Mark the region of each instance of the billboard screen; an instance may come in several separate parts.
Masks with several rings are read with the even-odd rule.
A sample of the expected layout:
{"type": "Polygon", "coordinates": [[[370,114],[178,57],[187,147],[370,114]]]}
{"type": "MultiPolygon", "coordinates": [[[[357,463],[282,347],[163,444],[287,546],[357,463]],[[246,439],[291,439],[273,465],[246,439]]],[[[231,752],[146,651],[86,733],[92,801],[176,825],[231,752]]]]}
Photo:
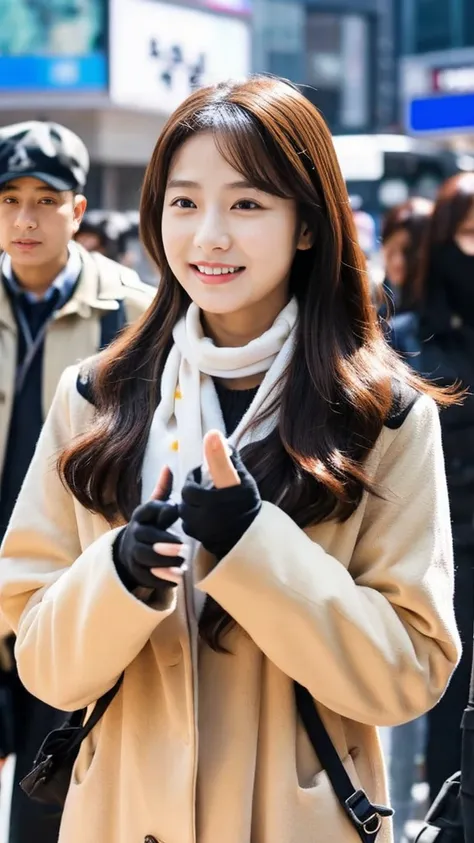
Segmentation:
{"type": "Polygon", "coordinates": [[[0,92],[16,91],[77,90],[97,91],[107,89],[107,59],[106,54],[107,32],[107,0],[0,0],[0,92]]]}
{"type": "Polygon", "coordinates": [[[164,113],[172,112],[195,88],[230,78],[241,78],[249,74],[251,65],[251,38],[249,22],[242,19],[149,0],[112,0],[110,16],[110,95],[113,102],[126,107],[137,107],[164,113]]]}

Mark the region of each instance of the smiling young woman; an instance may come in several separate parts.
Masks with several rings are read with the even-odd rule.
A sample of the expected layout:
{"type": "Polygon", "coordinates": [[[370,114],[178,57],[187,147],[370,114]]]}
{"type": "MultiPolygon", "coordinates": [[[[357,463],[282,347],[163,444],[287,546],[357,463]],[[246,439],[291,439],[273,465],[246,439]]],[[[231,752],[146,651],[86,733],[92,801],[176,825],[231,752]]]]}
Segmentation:
{"type": "MultiPolygon", "coordinates": [[[[454,399],[415,377],[386,345],[377,323],[345,188],[329,132],[317,110],[289,82],[257,76],[247,82],[222,84],[197,91],[173,113],[159,138],[145,177],[141,208],[142,237],[162,276],[158,296],[141,322],[81,370],[71,369],[63,378],[3,547],[1,606],[18,633],[17,656],[23,678],[37,695],[69,710],[95,701],[124,674],[120,691],[79,754],[65,806],[60,843],[159,840],[165,843],[353,843],[360,837],[339,805],[297,713],[293,682],[309,690],[351,780],[379,804],[386,800],[383,766],[375,726],[403,722],[424,712],[442,695],[457,660],[459,643],[453,616],[451,537],[437,407],[454,399]]],[[[391,841],[390,822],[384,821],[378,841],[391,841]]]]}

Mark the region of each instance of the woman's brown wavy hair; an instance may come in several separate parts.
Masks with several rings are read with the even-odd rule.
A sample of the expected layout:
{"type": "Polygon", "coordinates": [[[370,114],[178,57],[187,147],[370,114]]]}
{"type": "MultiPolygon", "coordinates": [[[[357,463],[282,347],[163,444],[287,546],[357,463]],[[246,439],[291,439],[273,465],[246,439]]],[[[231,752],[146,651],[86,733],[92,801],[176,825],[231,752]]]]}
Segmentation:
{"type": "MultiPolygon", "coordinates": [[[[318,111],[292,84],[276,78],[256,76],[245,82],[221,84],[196,91],[171,115],[158,140],[145,176],[141,201],[141,232],[143,241],[161,276],[158,294],[146,314],[97,357],[93,371],[95,422],[60,457],[59,466],[64,482],[83,506],[104,516],[111,524],[121,517],[128,520],[140,500],[141,467],[152,417],[160,397],[160,377],[172,339],[172,329],[190,302],[166,261],[161,231],[162,210],[170,165],[179,147],[198,132],[211,132],[227,161],[257,188],[274,195],[296,199],[301,220],[310,226],[315,241],[312,249],[295,253],[289,292],[297,298],[300,307],[295,351],[275,402],[279,410],[279,425],[265,441],[244,449],[243,458],[257,481],[263,498],[277,504],[302,527],[332,517],[347,519],[360,502],[364,490],[372,490],[364,469],[365,458],[373,447],[390,410],[392,398],[391,383],[394,377],[436,397],[440,403],[451,403],[452,397],[416,378],[385,343],[373,308],[363,254],[359,247],[348,196],[328,128],[318,111]]],[[[219,648],[219,636],[231,620],[216,603],[209,602],[202,620],[202,633],[213,647],[219,648]]]]}

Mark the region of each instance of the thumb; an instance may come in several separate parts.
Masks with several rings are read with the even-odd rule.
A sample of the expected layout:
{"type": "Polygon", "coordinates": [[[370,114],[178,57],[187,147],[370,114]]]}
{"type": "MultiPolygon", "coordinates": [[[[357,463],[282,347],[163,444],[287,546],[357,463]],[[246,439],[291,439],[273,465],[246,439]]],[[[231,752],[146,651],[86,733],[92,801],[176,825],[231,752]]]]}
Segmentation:
{"type": "Polygon", "coordinates": [[[215,488],[226,488],[240,485],[240,478],[231,460],[228,446],[222,434],[218,431],[213,430],[207,433],[204,438],[203,447],[205,464],[206,462],[215,488]]]}
{"type": "Polygon", "coordinates": [[[151,500],[156,500],[167,501],[171,495],[173,480],[173,474],[168,466],[164,466],[160,473],[155,487],[151,495],[151,500]]]}

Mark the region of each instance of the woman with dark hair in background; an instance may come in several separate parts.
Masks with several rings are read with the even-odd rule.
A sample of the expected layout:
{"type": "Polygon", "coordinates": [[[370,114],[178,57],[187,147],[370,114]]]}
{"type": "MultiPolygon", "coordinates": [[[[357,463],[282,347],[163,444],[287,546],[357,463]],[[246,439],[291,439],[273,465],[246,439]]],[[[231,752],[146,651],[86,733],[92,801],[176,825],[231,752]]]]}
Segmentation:
{"type": "Polygon", "coordinates": [[[141,205],[142,239],[162,274],[157,297],[142,321],[81,370],[72,366],[62,379],[2,547],[2,609],[18,636],[16,654],[24,683],[49,703],[72,710],[90,704],[114,687],[118,692],[103,718],[84,742],[73,770],[61,825],[60,843],[217,843],[359,843],[362,825],[369,840],[391,843],[384,770],[376,727],[416,718],[439,699],[457,662],[459,645],[452,604],[452,547],[438,413],[433,398],[450,405],[452,396],[417,378],[386,345],[372,306],[364,263],[330,133],[317,110],[293,85],[274,78],[257,77],[198,90],[178,107],[161,132],[145,177],[141,205]],[[368,794],[341,807],[299,715],[302,690],[314,721],[318,710],[348,775],[368,794]],[[362,803],[367,811],[357,830],[349,819],[362,803]]]}
{"type": "Polygon", "coordinates": [[[426,763],[431,799],[435,797],[446,778],[461,768],[461,717],[467,704],[472,653],[474,606],[474,398],[472,394],[474,386],[474,173],[465,173],[451,178],[442,186],[432,215],[426,247],[423,257],[422,282],[423,311],[421,321],[422,354],[420,367],[424,374],[434,379],[440,384],[449,384],[457,380],[469,391],[463,404],[451,407],[441,414],[444,450],[449,492],[454,545],[455,573],[455,610],[464,650],[461,661],[443,698],[428,715],[426,763]]]}
{"type": "Polygon", "coordinates": [[[420,197],[413,197],[404,203],[391,209],[385,218],[382,227],[382,243],[386,277],[383,286],[386,297],[379,311],[380,316],[384,319],[390,344],[400,353],[415,370],[419,369],[420,336],[419,331],[420,289],[420,260],[422,252],[422,246],[427,235],[428,225],[433,208],[433,202],[420,197]]]}
{"type": "MultiPolygon", "coordinates": [[[[383,286],[386,298],[379,311],[388,340],[416,371],[420,365],[419,310],[420,306],[419,285],[420,260],[422,245],[427,235],[428,226],[434,203],[419,197],[414,197],[390,210],[384,220],[382,227],[382,246],[386,277],[383,286]]],[[[394,821],[394,835],[396,843],[402,842],[407,821],[412,817],[414,806],[412,796],[413,786],[419,778],[419,762],[424,750],[425,728],[425,718],[423,717],[393,728],[390,733],[389,777],[392,806],[395,810],[394,821]]]]}

